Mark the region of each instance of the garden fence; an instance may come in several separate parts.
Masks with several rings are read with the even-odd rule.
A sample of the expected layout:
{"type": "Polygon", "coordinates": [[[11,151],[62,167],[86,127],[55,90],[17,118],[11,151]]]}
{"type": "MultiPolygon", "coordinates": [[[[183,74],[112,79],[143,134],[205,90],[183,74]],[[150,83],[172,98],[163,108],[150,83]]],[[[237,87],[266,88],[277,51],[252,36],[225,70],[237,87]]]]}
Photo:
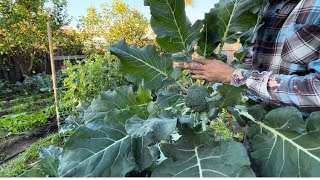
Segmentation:
{"type": "MultiPolygon", "coordinates": [[[[7,55],[8,56],[0,56],[0,80],[6,80],[12,83],[15,83],[19,81],[23,81],[24,78],[18,63],[11,56],[7,55]]],[[[64,64],[64,60],[71,60],[73,63],[75,60],[79,60],[87,57],[84,55],[65,55],[66,52],[62,50],[56,50],[55,56],[54,56],[56,71],[60,70],[64,64]]],[[[50,75],[51,71],[50,62],[50,58],[48,53],[43,52],[42,54],[38,57],[42,59],[42,62],[40,63],[35,64],[32,69],[32,74],[36,74],[40,73],[45,72],[50,75]]],[[[77,52],[77,54],[82,54],[81,52],[77,52]]]]}
{"type": "MultiPolygon", "coordinates": [[[[1,56],[0,59],[0,80],[6,80],[12,82],[10,83],[15,83],[18,81],[22,81],[23,79],[23,75],[20,68],[19,64],[13,58],[9,56],[1,56]]],[[[43,58],[42,56],[43,61],[41,63],[37,64],[34,65],[32,69],[33,73],[38,73],[43,72],[50,73],[50,63],[48,54],[43,54],[43,58]]]]}

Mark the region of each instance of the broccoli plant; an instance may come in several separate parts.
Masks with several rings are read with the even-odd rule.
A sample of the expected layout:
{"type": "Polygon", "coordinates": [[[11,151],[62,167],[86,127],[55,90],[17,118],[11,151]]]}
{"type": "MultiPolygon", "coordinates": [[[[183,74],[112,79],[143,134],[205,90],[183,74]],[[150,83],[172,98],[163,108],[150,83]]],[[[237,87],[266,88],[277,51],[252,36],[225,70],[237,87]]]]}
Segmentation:
{"type": "Polygon", "coordinates": [[[67,120],[72,127],[76,128],[67,141],[58,160],[50,167],[58,167],[57,174],[62,177],[123,177],[145,173],[154,177],[250,177],[255,176],[245,146],[239,142],[233,141],[220,141],[215,138],[207,122],[220,114],[221,109],[227,109],[240,124],[249,127],[248,135],[253,149],[252,157],[261,176],[319,176],[320,161],[319,144],[320,130],[319,126],[320,113],[315,113],[305,122],[297,109],[291,107],[273,110],[268,112],[261,106],[254,106],[247,109],[243,106],[239,106],[243,100],[241,93],[245,87],[236,87],[226,84],[218,87],[217,91],[202,85],[187,87],[180,82],[181,71],[172,65],[174,61],[191,62],[191,53],[196,52],[204,57],[221,59],[221,51],[224,43],[231,43],[240,38],[243,44],[249,44],[250,38],[258,28],[259,16],[264,6],[264,0],[220,0],[209,13],[205,14],[205,19],[191,24],[186,15],[184,0],[145,0],[145,5],[149,6],[151,11],[151,25],[157,37],[157,42],[163,50],[160,54],[152,44],[141,49],[134,45],[129,46],[123,39],[107,48],[120,59],[120,71],[137,86],[125,86],[119,87],[112,91],[103,92],[93,100],[89,107],[82,109],[82,115],[78,117],[69,117],[67,120]]]}

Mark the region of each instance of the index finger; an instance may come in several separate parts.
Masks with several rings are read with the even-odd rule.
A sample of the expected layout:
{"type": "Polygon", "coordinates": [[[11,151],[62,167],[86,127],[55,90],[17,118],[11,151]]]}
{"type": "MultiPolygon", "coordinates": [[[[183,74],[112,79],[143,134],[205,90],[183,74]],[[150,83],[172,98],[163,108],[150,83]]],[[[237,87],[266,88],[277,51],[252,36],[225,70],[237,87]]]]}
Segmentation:
{"type": "Polygon", "coordinates": [[[199,63],[203,65],[207,64],[209,60],[207,60],[203,58],[194,58],[193,61],[197,63],[199,63]]]}
{"type": "Polygon", "coordinates": [[[185,70],[186,69],[190,69],[190,67],[189,63],[183,62],[175,62],[174,65],[174,67],[178,67],[185,70]]]}

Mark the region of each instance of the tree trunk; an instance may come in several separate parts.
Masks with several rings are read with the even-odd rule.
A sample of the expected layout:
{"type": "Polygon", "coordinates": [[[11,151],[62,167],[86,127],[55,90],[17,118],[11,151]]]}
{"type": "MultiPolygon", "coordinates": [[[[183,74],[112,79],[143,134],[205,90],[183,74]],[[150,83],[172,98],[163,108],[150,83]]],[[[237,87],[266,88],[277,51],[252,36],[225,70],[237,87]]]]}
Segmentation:
{"type": "Polygon", "coordinates": [[[28,72],[26,64],[23,62],[23,59],[21,55],[16,53],[13,53],[15,54],[11,57],[13,57],[15,62],[19,65],[20,70],[23,76],[24,75],[28,75],[26,76],[30,75],[30,72],[28,72]]]}
{"type": "Polygon", "coordinates": [[[30,54],[30,62],[28,70],[29,74],[32,70],[35,56],[35,52],[31,53],[30,54]]]}

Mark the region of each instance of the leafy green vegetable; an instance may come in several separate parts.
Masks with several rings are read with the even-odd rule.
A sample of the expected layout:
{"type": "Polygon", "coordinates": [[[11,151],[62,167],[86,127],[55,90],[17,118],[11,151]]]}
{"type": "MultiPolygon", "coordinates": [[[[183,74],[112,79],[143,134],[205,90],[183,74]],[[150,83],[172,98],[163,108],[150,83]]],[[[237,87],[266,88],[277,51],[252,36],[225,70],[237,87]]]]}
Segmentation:
{"type": "Polygon", "coordinates": [[[318,125],[319,119],[320,112],[315,112],[307,119],[307,123],[305,123],[300,112],[296,108],[290,107],[273,110],[267,114],[263,121],[256,121],[256,126],[250,127],[251,137],[252,137],[251,141],[254,152],[251,154],[261,170],[262,176],[283,177],[320,177],[319,167],[320,169],[320,129],[318,125]]]}
{"type": "Polygon", "coordinates": [[[198,134],[190,133],[188,135],[184,134],[182,138],[175,144],[166,143],[162,145],[161,150],[168,159],[163,162],[160,166],[153,171],[152,176],[155,177],[222,177],[243,177],[241,176],[250,177],[255,176],[250,167],[250,162],[248,156],[247,158],[246,150],[240,143],[232,142],[215,142],[211,141],[207,133],[198,134]]]}
{"type": "Polygon", "coordinates": [[[40,147],[39,149],[40,153],[40,158],[39,167],[37,168],[33,168],[23,173],[20,177],[57,177],[59,176],[57,170],[58,172],[59,162],[59,157],[61,154],[62,149],[51,145],[47,148],[40,147]]]}
{"type": "Polygon", "coordinates": [[[206,87],[202,86],[194,85],[195,86],[191,86],[188,90],[188,93],[185,99],[186,106],[190,108],[196,112],[203,112],[208,110],[208,104],[206,98],[208,98],[210,97],[210,93],[206,87]]]}
{"type": "Polygon", "coordinates": [[[113,91],[103,92],[98,97],[94,99],[89,107],[85,111],[83,117],[85,124],[87,124],[96,120],[105,119],[114,119],[121,123],[125,123],[126,120],[137,114],[142,118],[146,119],[149,115],[147,111],[146,112],[146,107],[151,100],[150,92],[146,93],[142,90],[137,93],[133,91],[132,86],[124,86],[117,88],[113,91]]]}
{"type": "Polygon", "coordinates": [[[125,174],[131,171],[135,168],[135,163],[134,158],[131,152],[132,145],[132,141],[130,137],[126,132],[123,125],[119,124],[113,124],[109,122],[99,121],[95,121],[94,123],[81,127],[75,131],[65,144],[61,158],[58,172],[61,177],[86,177],[109,176],[113,177],[116,176],[125,176],[125,174]]]}
{"type": "Polygon", "coordinates": [[[217,27],[219,20],[218,16],[216,14],[212,13],[205,13],[205,19],[203,20],[204,26],[204,28],[202,32],[201,31],[201,36],[198,42],[198,49],[197,47],[198,54],[202,55],[205,58],[213,58],[216,56],[214,52],[214,51],[216,48],[220,43],[220,37],[218,33],[217,32],[217,27]]]}
{"type": "Polygon", "coordinates": [[[176,121],[172,120],[171,128],[166,128],[170,119],[156,118],[150,117],[145,123],[140,117],[144,118],[149,114],[141,107],[146,107],[151,99],[149,91],[140,88],[138,93],[134,93],[131,87],[126,86],[117,88],[117,89],[111,92],[105,92],[93,101],[82,117],[84,120],[85,124],[81,126],[74,132],[65,145],[59,168],[59,176],[91,176],[95,177],[100,176],[123,176],[135,169],[144,170],[153,164],[154,159],[148,147],[155,144],[159,137],[166,137],[170,135],[174,129],[176,121]],[[155,129],[151,132],[160,134],[148,136],[147,135],[143,127],[155,128],[162,124],[159,129],[155,129]],[[87,169],[87,163],[97,162],[91,168],[87,169]],[[167,131],[166,135],[161,132],[167,131]],[[139,113],[141,116],[134,116],[139,113]],[[118,166],[117,169],[112,167],[118,166]]]}
{"type": "MultiPolygon", "coordinates": [[[[52,81],[52,76],[44,72],[31,76],[25,76],[25,78],[23,82],[18,82],[16,83],[14,88],[15,90],[24,92],[26,94],[36,94],[46,92],[53,92],[52,81]]],[[[62,87],[62,83],[64,78],[61,73],[57,73],[56,78],[58,87],[62,87]]]]}
{"type": "Polygon", "coordinates": [[[31,130],[36,127],[43,125],[47,122],[47,118],[49,117],[49,113],[48,113],[45,108],[43,111],[36,112],[31,114],[24,113],[16,114],[5,116],[2,118],[0,118],[0,129],[4,130],[8,132],[15,133],[24,132],[30,130],[31,130]]]}
{"type": "Polygon", "coordinates": [[[174,82],[171,76],[173,69],[172,64],[172,60],[167,57],[163,56],[159,56],[159,54],[156,50],[156,46],[147,46],[141,49],[134,46],[129,46],[123,41],[119,41],[108,48],[111,52],[119,58],[121,62],[120,71],[127,75],[128,80],[137,84],[141,83],[143,81],[144,88],[151,89],[158,89],[165,86],[165,85],[174,83],[174,82]]]}
{"type": "Polygon", "coordinates": [[[49,148],[40,148],[40,153],[41,163],[40,161],[41,171],[46,175],[52,177],[58,177],[58,173],[59,161],[59,156],[61,155],[62,149],[57,147],[51,146],[47,147],[49,148]]]}
{"type": "Polygon", "coordinates": [[[225,108],[229,106],[233,106],[237,105],[241,102],[242,98],[242,93],[245,88],[245,86],[236,87],[231,85],[225,84],[224,84],[218,87],[218,89],[219,95],[209,100],[209,104],[210,108],[225,108]]]}
{"type": "Polygon", "coordinates": [[[177,119],[172,119],[156,116],[158,115],[153,115],[150,117],[145,121],[136,116],[127,121],[126,126],[126,130],[130,136],[134,138],[141,137],[145,137],[150,140],[150,141],[155,143],[158,141],[168,139],[172,132],[176,129],[177,119]]]}
{"type": "MultiPolygon", "coordinates": [[[[219,60],[223,47],[225,43],[235,43],[240,38],[247,34],[246,33],[254,27],[256,27],[260,11],[264,8],[264,0],[220,0],[219,3],[215,4],[215,7],[210,10],[210,12],[205,15],[204,23],[205,25],[204,29],[201,33],[201,37],[198,43],[199,44],[198,53],[205,57],[212,57],[214,52],[219,44],[221,44],[217,53],[219,60]]],[[[241,41],[245,41],[244,37],[241,41]]]]}
{"type": "Polygon", "coordinates": [[[182,95],[180,93],[180,88],[176,86],[172,86],[174,87],[171,87],[167,90],[159,90],[157,97],[156,103],[160,106],[163,107],[169,107],[171,106],[178,101],[178,100],[182,95]]]}
{"type": "Polygon", "coordinates": [[[192,50],[194,45],[199,37],[201,29],[203,25],[201,21],[197,21],[193,26],[186,15],[185,8],[185,0],[148,0],[144,2],[150,7],[151,15],[151,26],[153,30],[157,36],[157,43],[166,51],[172,53],[176,53],[184,51],[188,52],[192,50]]]}

